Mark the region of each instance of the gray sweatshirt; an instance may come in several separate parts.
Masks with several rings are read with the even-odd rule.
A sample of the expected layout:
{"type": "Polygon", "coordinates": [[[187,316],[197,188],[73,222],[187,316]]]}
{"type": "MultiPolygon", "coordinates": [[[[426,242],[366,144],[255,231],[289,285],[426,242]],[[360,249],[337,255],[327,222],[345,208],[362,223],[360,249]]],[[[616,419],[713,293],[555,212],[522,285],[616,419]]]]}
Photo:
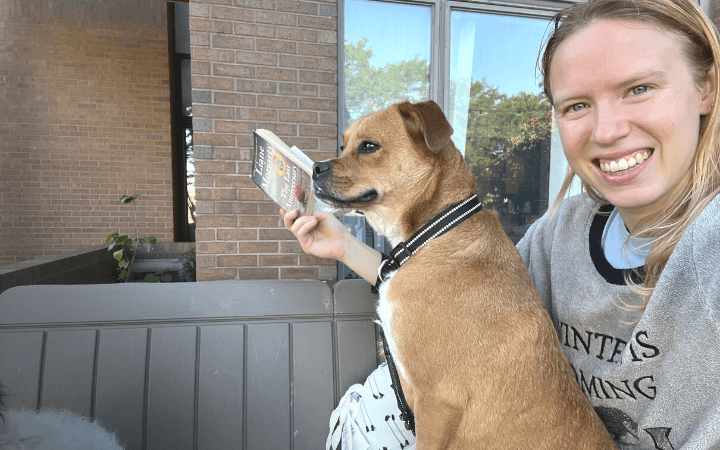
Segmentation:
{"type": "Polygon", "coordinates": [[[600,242],[607,215],[594,213],[578,195],[566,200],[553,217],[547,216],[535,223],[517,246],[536,286],[550,312],[561,343],[582,390],[591,402],[621,449],[720,449],[720,197],[714,199],[685,233],[668,261],[644,313],[633,312],[626,306],[640,303],[640,298],[625,287],[622,270],[615,269],[606,261],[600,242]]]}

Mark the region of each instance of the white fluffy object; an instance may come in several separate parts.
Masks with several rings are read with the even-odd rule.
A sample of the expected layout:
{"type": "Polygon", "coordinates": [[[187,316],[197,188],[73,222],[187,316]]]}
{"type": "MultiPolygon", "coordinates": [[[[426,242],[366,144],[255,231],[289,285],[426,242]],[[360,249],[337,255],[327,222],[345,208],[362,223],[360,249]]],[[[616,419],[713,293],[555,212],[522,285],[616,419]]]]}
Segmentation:
{"type": "Polygon", "coordinates": [[[43,410],[39,412],[23,410],[24,411],[10,410],[3,413],[5,420],[4,428],[0,420],[0,449],[7,450],[122,450],[114,435],[108,432],[98,424],[85,418],[66,411],[59,411],[43,410]]]}

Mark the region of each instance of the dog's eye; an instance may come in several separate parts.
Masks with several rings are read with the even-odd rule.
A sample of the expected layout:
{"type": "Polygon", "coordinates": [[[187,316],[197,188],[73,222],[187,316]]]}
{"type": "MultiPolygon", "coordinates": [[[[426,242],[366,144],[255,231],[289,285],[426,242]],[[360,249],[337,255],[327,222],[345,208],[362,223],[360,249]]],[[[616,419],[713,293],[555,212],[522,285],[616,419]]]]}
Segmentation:
{"type": "Polygon", "coordinates": [[[363,154],[369,154],[377,151],[380,147],[379,145],[370,141],[365,141],[361,142],[357,149],[358,153],[363,154]]]}

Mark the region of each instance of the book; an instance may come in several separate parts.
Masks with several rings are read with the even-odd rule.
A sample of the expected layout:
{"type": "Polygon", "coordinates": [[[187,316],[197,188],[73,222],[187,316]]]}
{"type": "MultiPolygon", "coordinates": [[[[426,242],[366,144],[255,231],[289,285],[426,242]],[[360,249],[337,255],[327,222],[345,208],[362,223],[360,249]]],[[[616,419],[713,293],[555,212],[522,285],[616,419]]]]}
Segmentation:
{"type": "Polygon", "coordinates": [[[272,132],[264,129],[257,129],[253,131],[254,143],[254,154],[252,162],[252,172],[251,179],[281,207],[286,211],[297,209],[301,215],[310,215],[315,211],[324,211],[339,216],[349,211],[344,209],[337,208],[322,202],[315,197],[312,184],[312,171],[313,161],[299,149],[295,146],[290,147],[272,132]]]}

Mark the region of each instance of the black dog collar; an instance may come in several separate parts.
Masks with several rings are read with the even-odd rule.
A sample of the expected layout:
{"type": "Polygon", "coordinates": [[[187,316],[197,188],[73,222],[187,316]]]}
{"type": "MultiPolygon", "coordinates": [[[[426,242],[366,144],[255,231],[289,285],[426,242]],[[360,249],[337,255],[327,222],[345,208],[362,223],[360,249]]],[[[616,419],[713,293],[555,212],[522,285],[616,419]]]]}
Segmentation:
{"type": "Polygon", "coordinates": [[[383,254],[383,259],[378,269],[378,277],[374,288],[377,290],[386,279],[389,273],[399,269],[410,257],[431,240],[445,233],[455,227],[474,214],[483,208],[476,194],[467,199],[451,206],[436,216],[418,231],[406,242],[401,242],[387,255],[383,254]]]}

